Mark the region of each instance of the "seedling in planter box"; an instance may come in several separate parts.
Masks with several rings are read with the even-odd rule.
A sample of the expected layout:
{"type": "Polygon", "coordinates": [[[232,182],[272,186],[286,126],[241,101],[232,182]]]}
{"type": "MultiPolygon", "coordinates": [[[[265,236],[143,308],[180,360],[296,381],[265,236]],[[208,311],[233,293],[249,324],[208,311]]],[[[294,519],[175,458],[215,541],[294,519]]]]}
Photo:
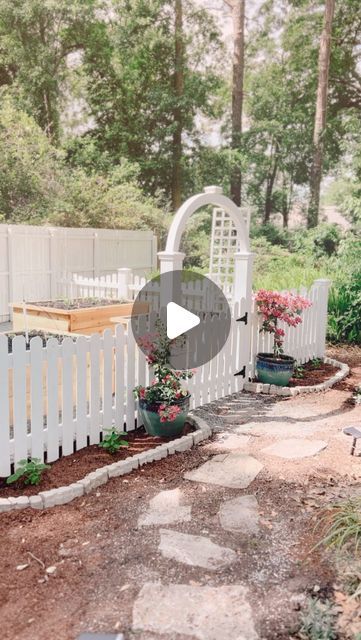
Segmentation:
{"type": "Polygon", "coordinates": [[[99,446],[103,448],[108,452],[112,454],[116,453],[120,448],[129,446],[129,443],[120,437],[127,434],[123,432],[119,432],[114,428],[105,431],[109,434],[105,436],[105,437],[99,446]]]}
{"type": "Polygon", "coordinates": [[[50,469],[50,465],[47,465],[41,462],[41,459],[33,458],[29,461],[24,459],[19,461],[18,465],[19,465],[15,473],[9,476],[6,481],[8,485],[9,484],[16,482],[21,479],[23,479],[25,485],[37,485],[40,483],[42,475],[45,470],[50,469]]]}

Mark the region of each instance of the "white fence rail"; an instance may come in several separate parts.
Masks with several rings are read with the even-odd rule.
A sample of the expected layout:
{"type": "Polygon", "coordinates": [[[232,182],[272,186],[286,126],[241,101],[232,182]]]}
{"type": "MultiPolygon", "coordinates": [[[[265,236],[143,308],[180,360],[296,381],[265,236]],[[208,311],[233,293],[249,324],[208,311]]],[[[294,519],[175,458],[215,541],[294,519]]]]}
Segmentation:
{"type": "MultiPolygon", "coordinates": [[[[82,447],[100,442],[102,431],[113,426],[130,430],[136,428],[137,408],[132,389],[138,384],[146,385],[149,381],[149,371],[144,356],[136,346],[131,331],[125,332],[123,326],[117,326],[115,334],[108,330],[102,336],[95,334],[90,337],[65,338],[61,344],[52,337],[44,348],[40,338],[33,338],[28,349],[22,336],[15,337],[12,342],[12,353],[8,353],[8,338],[0,334],[0,478],[10,473],[12,463],[27,457],[46,458],[49,463],[82,447]]],[[[191,407],[197,407],[242,389],[244,381],[238,374],[245,365],[245,377],[252,376],[255,356],[259,351],[271,351],[272,345],[269,336],[259,333],[260,320],[254,310],[249,314],[247,323],[236,321],[247,311],[247,302],[242,300],[233,308],[231,329],[227,343],[219,354],[210,362],[199,368],[188,384],[192,396],[191,407]]],[[[285,351],[303,362],[314,357],[324,357],[327,314],[327,281],[316,281],[309,292],[302,291],[314,304],[303,313],[303,323],[296,328],[286,328],[285,351]]]]}
{"type": "Polygon", "coordinates": [[[157,263],[157,252],[156,239],[150,230],[139,231],[45,227],[25,225],[0,225],[0,323],[9,320],[9,302],[29,301],[53,299],[60,294],[58,282],[63,272],[75,272],[84,276],[95,277],[115,272],[118,267],[131,267],[138,275],[144,275],[154,270],[157,263]]]}

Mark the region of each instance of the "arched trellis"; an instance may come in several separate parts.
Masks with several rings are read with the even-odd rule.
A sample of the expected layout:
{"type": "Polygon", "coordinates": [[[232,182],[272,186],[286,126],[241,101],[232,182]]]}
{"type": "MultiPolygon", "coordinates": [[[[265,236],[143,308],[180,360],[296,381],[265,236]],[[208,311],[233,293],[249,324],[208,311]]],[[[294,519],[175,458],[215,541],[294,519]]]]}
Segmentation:
{"type": "Polygon", "coordinates": [[[198,209],[208,205],[213,205],[221,208],[226,211],[233,221],[237,231],[238,249],[234,256],[234,269],[233,298],[234,302],[244,298],[251,303],[253,254],[250,252],[248,230],[242,212],[231,200],[222,193],[222,188],[215,186],[205,187],[203,193],[191,197],[179,208],[172,222],[168,235],[165,251],[158,253],[161,273],[182,269],[185,254],[179,251],[180,242],[188,220],[198,209]]]}

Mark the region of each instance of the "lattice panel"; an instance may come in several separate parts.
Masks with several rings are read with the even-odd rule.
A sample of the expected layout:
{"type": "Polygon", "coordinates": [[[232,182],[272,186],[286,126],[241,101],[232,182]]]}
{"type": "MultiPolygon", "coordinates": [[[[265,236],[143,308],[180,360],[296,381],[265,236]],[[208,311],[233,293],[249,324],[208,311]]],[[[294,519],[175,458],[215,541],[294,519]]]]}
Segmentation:
{"type": "Polygon", "coordinates": [[[232,289],[234,265],[234,254],[237,250],[237,230],[230,216],[222,209],[215,208],[213,211],[209,273],[214,281],[219,284],[227,297],[231,297],[232,293],[232,289]]]}

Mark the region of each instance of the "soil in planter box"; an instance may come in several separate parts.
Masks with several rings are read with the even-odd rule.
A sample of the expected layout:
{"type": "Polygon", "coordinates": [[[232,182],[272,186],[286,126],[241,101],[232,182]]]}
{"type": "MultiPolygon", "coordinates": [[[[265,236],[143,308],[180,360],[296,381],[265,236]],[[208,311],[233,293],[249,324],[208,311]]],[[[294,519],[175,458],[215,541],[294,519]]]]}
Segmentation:
{"type": "MultiPolygon", "coordinates": [[[[28,335],[29,341],[26,346],[28,350],[30,347],[30,340],[35,337],[40,337],[45,348],[47,341],[51,338],[56,338],[60,343],[65,339],[63,338],[69,337],[75,341],[76,337],[73,337],[68,334],[59,334],[52,332],[48,332],[41,330],[29,330],[28,335]]],[[[12,342],[15,337],[20,335],[26,337],[25,331],[19,331],[15,332],[7,333],[6,335],[8,339],[8,353],[12,353],[12,342]]]]}
{"type": "Polygon", "coordinates": [[[110,299],[91,297],[93,298],[88,298],[66,299],[62,299],[47,301],[43,301],[29,302],[29,304],[36,306],[43,307],[47,307],[56,309],[67,310],[71,310],[84,309],[101,306],[109,306],[123,303],[130,302],[122,299],[110,299]]]}
{"type": "MultiPolygon", "coordinates": [[[[82,449],[71,455],[66,456],[51,464],[51,468],[43,472],[41,483],[36,486],[24,485],[21,480],[10,485],[6,485],[6,479],[0,479],[0,497],[4,498],[25,495],[34,495],[40,492],[68,485],[81,479],[90,472],[102,467],[154,448],[172,439],[153,437],[148,435],[142,427],[126,434],[123,439],[129,441],[129,446],[122,448],[115,454],[111,454],[97,445],[92,445],[82,449]]],[[[186,422],[182,435],[186,435],[195,429],[186,422]]]]}

